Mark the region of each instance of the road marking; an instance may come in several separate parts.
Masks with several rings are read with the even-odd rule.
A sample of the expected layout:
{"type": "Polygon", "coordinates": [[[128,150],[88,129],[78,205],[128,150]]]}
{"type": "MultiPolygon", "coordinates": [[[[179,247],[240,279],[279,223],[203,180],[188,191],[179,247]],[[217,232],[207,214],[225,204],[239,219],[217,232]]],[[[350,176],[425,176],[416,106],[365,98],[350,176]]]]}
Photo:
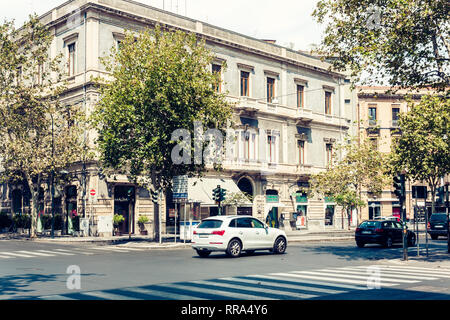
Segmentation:
{"type": "Polygon", "coordinates": [[[172,293],[169,293],[161,291],[142,288],[126,288],[127,291],[134,292],[142,294],[146,294],[168,299],[173,300],[206,300],[206,299],[189,295],[185,295],[172,293]]]}
{"type": "Polygon", "coordinates": [[[407,266],[395,265],[396,266],[384,265],[381,267],[390,268],[403,269],[412,271],[428,273],[440,273],[446,275],[450,275],[450,269],[432,268],[423,268],[407,266]]]}
{"type": "Polygon", "coordinates": [[[8,256],[6,256],[0,255],[0,258],[5,259],[9,259],[14,257],[8,256]]]}
{"type": "Polygon", "coordinates": [[[123,247],[115,247],[115,249],[125,250],[134,251],[144,251],[144,249],[139,248],[123,247]]]}
{"type": "Polygon", "coordinates": [[[106,251],[123,252],[128,252],[127,250],[119,249],[108,247],[94,247],[96,248],[91,248],[89,249],[100,250],[106,251]]]}
{"type": "Polygon", "coordinates": [[[36,256],[34,256],[24,254],[22,254],[11,252],[3,252],[0,254],[7,255],[11,255],[16,257],[20,257],[31,258],[36,256]]]}
{"type": "Polygon", "coordinates": [[[41,300],[77,300],[63,295],[50,295],[48,296],[39,296],[38,298],[41,300]]]}
{"type": "MultiPolygon", "coordinates": [[[[281,273],[279,276],[269,275],[251,275],[248,277],[257,277],[277,280],[286,281],[308,285],[314,285],[326,287],[330,287],[342,289],[359,290],[368,290],[367,285],[368,284],[364,283],[364,286],[359,286],[346,284],[336,283],[331,283],[323,281],[317,281],[305,279],[301,279],[293,278],[289,276],[283,276],[281,273]]],[[[329,290],[327,289],[322,289],[325,290],[329,290]]],[[[330,289],[333,290],[335,289],[330,289]]]]}
{"type": "Polygon", "coordinates": [[[105,292],[106,290],[104,291],[96,291],[84,292],[80,292],[81,294],[95,297],[107,300],[138,300],[135,298],[129,297],[118,294],[105,292]]]}
{"type": "Polygon", "coordinates": [[[243,284],[237,281],[231,280],[231,278],[222,278],[220,279],[210,280],[214,286],[214,288],[234,288],[238,289],[239,287],[244,289],[248,291],[252,291],[255,289],[260,289],[260,291],[254,291],[256,296],[260,292],[267,293],[280,296],[284,296],[293,298],[302,299],[308,299],[313,298],[319,295],[296,293],[289,291],[284,291],[276,289],[262,288],[258,288],[258,286],[249,286],[249,284],[243,284]],[[223,282],[218,280],[230,281],[233,282],[232,284],[223,282]]]}
{"type": "MultiPolygon", "coordinates": [[[[361,276],[353,275],[341,274],[337,274],[324,272],[304,271],[293,271],[293,273],[305,274],[314,275],[322,275],[335,277],[344,278],[363,279],[367,280],[371,275],[361,276]]],[[[396,282],[403,283],[416,283],[420,281],[413,280],[395,279],[384,277],[381,280],[384,282],[389,282],[398,283],[396,282]]]]}
{"type": "Polygon", "coordinates": [[[85,249],[82,249],[75,248],[71,251],[63,249],[55,249],[55,250],[63,252],[73,252],[77,254],[89,255],[93,255],[97,253],[95,252],[96,253],[92,252],[89,252],[81,251],[85,249]]]}
{"type": "Polygon", "coordinates": [[[72,256],[76,254],[64,252],[58,252],[46,250],[38,250],[36,251],[47,253],[53,253],[59,255],[68,255],[72,256]]]}
{"type": "MultiPolygon", "coordinates": [[[[388,277],[397,278],[409,279],[422,280],[437,280],[438,278],[427,277],[411,275],[406,275],[398,273],[388,272],[384,270],[380,270],[380,277],[383,277],[387,275],[388,277]]],[[[318,271],[322,271],[332,273],[358,274],[365,274],[368,276],[372,275],[367,270],[363,270],[350,267],[346,267],[348,268],[336,269],[338,270],[328,269],[322,269],[318,271]]]]}
{"type": "MultiPolygon", "coordinates": [[[[334,282],[350,283],[353,284],[366,285],[367,287],[367,281],[363,281],[347,279],[335,278],[333,274],[333,278],[327,277],[323,277],[311,275],[304,274],[280,273],[270,273],[270,275],[278,275],[291,277],[298,278],[302,278],[318,280],[334,282]]],[[[384,282],[380,282],[381,287],[382,286],[395,286],[399,284],[388,283],[384,282]]]]}
{"type": "MultiPolygon", "coordinates": [[[[400,272],[406,274],[413,274],[415,275],[420,274],[434,277],[449,278],[450,278],[450,273],[442,272],[438,271],[424,270],[411,269],[407,268],[403,268],[395,266],[375,266],[378,268],[382,270],[393,271],[400,272]]],[[[354,267],[357,268],[362,268],[360,267],[354,267]]]]}
{"type": "Polygon", "coordinates": [[[48,257],[55,256],[54,254],[50,254],[42,253],[34,251],[27,251],[21,250],[23,251],[16,251],[19,253],[27,254],[31,255],[40,256],[48,257]]]}
{"type": "MultiPolygon", "coordinates": [[[[189,291],[198,292],[204,294],[209,294],[230,297],[234,299],[243,300],[277,300],[277,299],[262,297],[254,295],[232,292],[216,288],[212,288],[210,289],[202,287],[194,286],[197,285],[206,285],[211,287],[211,283],[206,283],[203,281],[195,281],[184,284],[172,284],[166,287],[170,288],[171,287],[189,291]]],[[[163,286],[162,284],[158,286],[163,286]]]]}
{"type": "Polygon", "coordinates": [[[256,276],[252,277],[246,276],[245,277],[225,278],[220,278],[223,279],[236,280],[258,286],[259,285],[276,286],[280,286],[280,288],[287,288],[306,291],[310,291],[329,294],[336,294],[343,293],[346,291],[340,290],[335,290],[318,288],[310,286],[306,286],[300,283],[296,284],[290,280],[291,284],[287,284],[288,281],[280,282],[281,278],[265,276],[256,276]],[[267,281],[271,279],[275,280],[279,281],[267,281]]]}

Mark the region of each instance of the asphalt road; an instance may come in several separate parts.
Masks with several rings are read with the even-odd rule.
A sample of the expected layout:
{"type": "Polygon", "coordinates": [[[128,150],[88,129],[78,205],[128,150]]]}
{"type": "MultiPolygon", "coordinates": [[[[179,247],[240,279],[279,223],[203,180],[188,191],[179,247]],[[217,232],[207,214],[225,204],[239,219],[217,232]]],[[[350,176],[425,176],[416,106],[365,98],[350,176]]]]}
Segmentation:
{"type": "MultiPolygon", "coordinates": [[[[364,248],[357,248],[354,241],[291,243],[285,255],[275,255],[265,252],[249,255],[243,254],[240,258],[232,259],[221,253],[216,253],[207,258],[199,258],[192,249],[149,250],[137,247],[129,248],[122,246],[97,246],[90,244],[59,244],[9,240],[0,242],[0,299],[79,299],[83,300],[98,299],[144,299],[149,300],[173,299],[177,300],[198,299],[238,299],[242,300],[261,299],[368,299],[450,299],[450,260],[447,255],[441,255],[428,262],[413,261],[401,263],[402,247],[397,245],[390,249],[370,244],[364,248]],[[381,288],[377,290],[367,290],[368,266],[388,267],[381,270],[381,288]],[[392,284],[384,286],[384,278],[392,284]]],[[[446,252],[446,240],[429,241],[431,254],[446,252]]],[[[409,248],[409,255],[414,258],[417,254],[417,248],[409,248]]],[[[421,255],[425,253],[421,243],[421,255]]]]}

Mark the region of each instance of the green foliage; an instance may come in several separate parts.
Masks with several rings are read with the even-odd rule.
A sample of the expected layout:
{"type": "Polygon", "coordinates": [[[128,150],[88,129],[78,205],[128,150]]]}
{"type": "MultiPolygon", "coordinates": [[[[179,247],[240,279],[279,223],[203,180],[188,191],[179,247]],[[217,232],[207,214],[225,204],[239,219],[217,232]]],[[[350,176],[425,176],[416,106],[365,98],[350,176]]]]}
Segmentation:
{"type": "Polygon", "coordinates": [[[151,177],[152,183],[157,189],[170,186],[173,176],[188,174],[198,174],[205,170],[204,164],[197,164],[175,165],[171,159],[171,152],[177,142],[171,140],[172,133],[177,129],[187,129],[194,137],[194,121],[198,121],[206,128],[217,128],[222,131],[231,119],[232,109],[225,99],[225,94],[215,93],[214,86],[218,80],[218,76],[210,71],[213,54],[205,47],[205,43],[196,38],[195,34],[187,34],[180,31],[163,31],[158,25],[154,32],[147,30],[137,34],[128,32],[119,49],[113,48],[110,56],[102,60],[112,77],[108,80],[104,79],[97,79],[99,84],[102,97],[93,116],[93,123],[99,132],[98,145],[102,162],[106,168],[127,169],[127,173],[134,181],[139,177],[151,177]]]}
{"type": "Polygon", "coordinates": [[[138,224],[140,225],[144,225],[144,224],[149,222],[149,220],[147,216],[140,216],[138,220],[138,224]]]}
{"type": "Polygon", "coordinates": [[[360,142],[355,139],[351,139],[337,148],[337,152],[334,157],[335,160],[332,166],[326,171],[311,176],[311,189],[313,193],[323,197],[332,197],[337,204],[345,209],[358,208],[365,206],[366,202],[362,190],[375,194],[380,194],[384,186],[389,182],[387,174],[385,172],[386,160],[382,153],[378,151],[370,141],[366,139],[360,142]],[[338,160],[337,153],[342,154],[342,158],[338,160]]]}
{"type": "Polygon", "coordinates": [[[237,206],[245,204],[252,202],[252,196],[245,192],[241,191],[239,192],[232,192],[228,194],[227,194],[226,198],[223,202],[224,205],[228,205],[237,206]]]}
{"type": "Polygon", "coordinates": [[[419,88],[427,86],[432,86],[440,91],[448,89],[450,77],[449,59],[450,53],[449,33],[450,7],[447,0],[322,0],[318,3],[313,15],[319,23],[326,23],[325,36],[319,51],[322,56],[332,58],[334,67],[339,70],[350,69],[356,83],[363,71],[368,75],[366,84],[383,83],[386,79],[391,86],[397,86],[405,88],[419,88]]]}
{"type": "Polygon", "coordinates": [[[13,221],[17,229],[18,228],[30,229],[31,225],[31,216],[26,214],[17,214],[13,216],[13,221]]]}
{"type": "Polygon", "coordinates": [[[51,58],[49,49],[53,40],[52,32],[45,26],[41,24],[37,16],[30,16],[30,20],[20,29],[16,30],[11,22],[6,22],[0,25],[0,119],[0,142],[0,166],[4,169],[0,174],[0,181],[17,182],[23,182],[32,195],[31,212],[32,229],[30,235],[34,238],[37,219],[38,191],[52,171],[58,171],[66,167],[68,163],[77,161],[82,153],[81,126],[83,119],[77,108],[73,106],[69,107],[61,104],[60,97],[66,88],[65,83],[62,79],[64,75],[62,59],[62,54],[51,58]]]}
{"type": "Polygon", "coordinates": [[[114,214],[113,221],[114,226],[116,226],[116,227],[120,225],[125,219],[122,215],[118,214],[114,214]]]}

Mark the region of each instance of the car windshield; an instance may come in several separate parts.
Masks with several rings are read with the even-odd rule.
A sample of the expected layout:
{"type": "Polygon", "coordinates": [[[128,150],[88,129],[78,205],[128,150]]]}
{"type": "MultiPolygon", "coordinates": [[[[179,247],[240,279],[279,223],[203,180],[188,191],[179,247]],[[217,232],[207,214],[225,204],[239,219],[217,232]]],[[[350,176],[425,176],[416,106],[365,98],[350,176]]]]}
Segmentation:
{"type": "Polygon", "coordinates": [[[377,221],[365,221],[364,223],[363,221],[359,227],[360,228],[379,228],[381,224],[381,222],[377,221]]]}
{"type": "Polygon", "coordinates": [[[219,220],[204,220],[199,224],[197,228],[212,228],[210,229],[216,228],[220,228],[220,225],[221,227],[223,221],[219,220]]]}
{"type": "Polygon", "coordinates": [[[446,221],[447,219],[447,215],[443,213],[438,213],[440,214],[435,214],[431,215],[431,216],[430,220],[433,221],[446,221]]]}

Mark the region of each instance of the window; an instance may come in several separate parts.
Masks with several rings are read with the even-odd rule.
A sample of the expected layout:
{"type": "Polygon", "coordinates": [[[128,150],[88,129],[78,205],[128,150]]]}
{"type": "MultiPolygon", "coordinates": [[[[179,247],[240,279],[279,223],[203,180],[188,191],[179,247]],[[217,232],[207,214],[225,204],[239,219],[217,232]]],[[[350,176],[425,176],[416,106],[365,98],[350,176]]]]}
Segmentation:
{"type": "Polygon", "coordinates": [[[239,218],[241,219],[237,219],[237,228],[252,228],[252,219],[248,218],[239,218]]]}
{"type": "Polygon", "coordinates": [[[71,43],[73,44],[68,45],[68,50],[69,54],[68,59],[68,73],[69,77],[75,75],[75,67],[76,63],[75,59],[76,55],[75,56],[76,50],[75,43],[71,43]]]}
{"type": "Polygon", "coordinates": [[[268,103],[272,103],[273,99],[274,99],[274,95],[275,79],[267,77],[267,101],[268,103]]]}
{"type": "Polygon", "coordinates": [[[275,148],[276,138],[274,135],[268,135],[268,157],[269,163],[275,163],[276,161],[276,152],[275,148]]]}
{"type": "Polygon", "coordinates": [[[332,93],[327,91],[325,91],[325,114],[330,115],[331,113],[331,97],[332,93]]]}
{"type": "Polygon", "coordinates": [[[220,220],[204,220],[204,221],[200,223],[197,227],[198,229],[209,228],[220,228],[221,224],[222,226],[222,221],[220,220]]]}
{"type": "Polygon", "coordinates": [[[243,71],[241,71],[240,74],[241,74],[240,79],[240,90],[241,96],[249,96],[249,72],[243,71]]]}
{"type": "Polygon", "coordinates": [[[368,113],[369,125],[376,125],[377,115],[377,108],[372,106],[368,108],[368,113]]]}
{"type": "Polygon", "coordinates": [[[302,140],[298,140],[298,147],[299,163],[300,165],[304,165],[305,163],[305,141],[302,140]]]}
{"type": "Polygon", "coordinates": [[[327,143],[326,146],[326,161],[327,161],[326,165],[328,166],[332,166],[333,154],[333,145],[327,143]]]}
{"type": "Polygon", "coordinates": [[[258,220],[253,218],[252,217],[251,221],[253,228],[264,228],[264,224],[258,220]]]}
{"type": "Polygon", "coordinates": [[[297,85],[297,107],[299,108],[303,108],[304,106],[304,86],[302,85],[297,85]]]}
{"type": "Polygon", "coordinates": [[[215,85],[215,90],[216,92],[220,92],[222,91],[221,84],[221,71],[222,67],[220,65],[216,64],[212,64],[212,70],[213,74],[217,75],[218,79],[215,85]]]}
{"type": "Polygon", "coordinates": [[[400,108],[396,107],[393,107],[392,110],[392,126],[398,126],[398,122],[399,118],[400,108]]]}

